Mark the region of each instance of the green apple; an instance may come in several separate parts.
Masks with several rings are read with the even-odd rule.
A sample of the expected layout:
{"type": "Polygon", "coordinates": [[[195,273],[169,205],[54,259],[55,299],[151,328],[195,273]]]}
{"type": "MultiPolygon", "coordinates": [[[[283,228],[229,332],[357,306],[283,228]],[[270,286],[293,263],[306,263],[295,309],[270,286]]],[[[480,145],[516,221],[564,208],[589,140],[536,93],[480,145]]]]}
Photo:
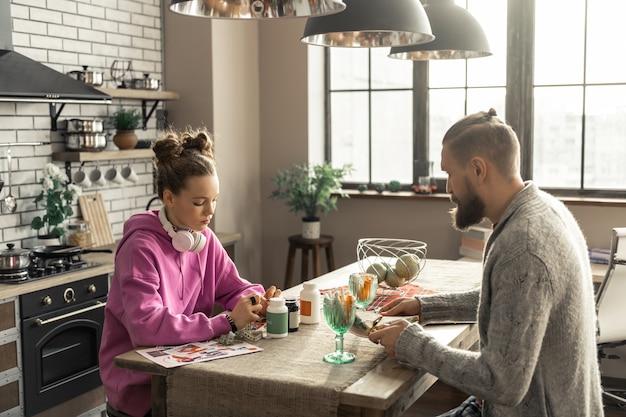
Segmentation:
{"type": "Polygon", "coordinates": [[[377,262],[372,264],[367,268],[365,272],[377,276],[378,280],[379,283],[385,281],[389,269],[389,265],[383,262],[377,262]]]}
{"type": "Polygon", "coordinates": [[[407,280],[405,278],[401,277],[398,275],[396,270],[394,269],[389,269],[387,273],[386,279],[386,283],[391,287],[400,287],[406,284],[407,280]]]}
{"type": "Polygon", "coordinates": [[[395,270],[398,276],[406,279],[410,279],[416,276],[419,271],[419,259],[417,255],[413,254],[403,254],[396,260],[395,270]]]}

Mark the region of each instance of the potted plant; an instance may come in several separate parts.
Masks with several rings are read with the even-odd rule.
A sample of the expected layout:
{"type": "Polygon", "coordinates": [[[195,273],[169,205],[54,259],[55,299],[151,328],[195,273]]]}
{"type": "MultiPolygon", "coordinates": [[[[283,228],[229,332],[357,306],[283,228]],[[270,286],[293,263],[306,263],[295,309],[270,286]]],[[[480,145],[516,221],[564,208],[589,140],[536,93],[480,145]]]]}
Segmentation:
{"type": "Polygon", "coordinates": [[[52,239],[54,244],[60,244],[65,232],[63,225],[66,219],[73,215],[72,203],[76,200],[80,190],[76,185],[72,184],[66,174],[55,165],[51,163],[44,165],[44,175],[40,182],[42,189],[38,196],[33,200],[36,204],[44,202],[45,215],[34,217],[31,223],[31,228],[38,231],[38,236],[40,240],[52,243],[47,239],[52,239]]]}
{"type": "Polygon", "coordinates": [[[127,109],[120,107],[113,115],[113,124],[117,131],[113,139],[114,144],[121,150],[132,149],[137,145],[138,138],[134,131],[139,127],[142,116],[136,108],[127,109]]]}
{"type": "Polygon", "coordinates": [[[303,214],[302,236],[306,238],[317,239],[320,235],[320,215],[338,209],[336,205],[338,197],[349,197],[346,193],[341,190],[341,180],[354,169],[349,163],[340,168],[333,168],[330,164],[324,163],[322,164],[294,164],[291,170],[279,170],[272,180],[274,187],[270,195],[270,199],[280,199],[285,200],[290,212],[303,214]]]}

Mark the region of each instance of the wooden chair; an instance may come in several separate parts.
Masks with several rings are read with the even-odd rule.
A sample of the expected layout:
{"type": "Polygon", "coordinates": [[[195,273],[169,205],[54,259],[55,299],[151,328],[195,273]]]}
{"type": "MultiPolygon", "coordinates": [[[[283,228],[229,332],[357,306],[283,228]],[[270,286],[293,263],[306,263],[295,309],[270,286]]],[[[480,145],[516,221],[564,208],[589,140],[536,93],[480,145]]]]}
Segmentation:
{"type": "Polygon", "coordinates": [[[308,280],[308,273],[309,269],[308,262],[309,251],[312,251],[313,257],[313,277],[317,277],[321,275],[321,270],[320,249],[325,249],[328,271],[335,270],[334,257],[332,245],[334,238],[328,235],[322,235],[317,239],[311,239],[305,238],[300,235],[293,235],[288,238],[289,246],[285,278],[285,288],[290,288],[292,285],[292,279],[295,262],[296,250],[300,249],[302,258],[301,269],[301,278],[302,282],[308,280]]]}

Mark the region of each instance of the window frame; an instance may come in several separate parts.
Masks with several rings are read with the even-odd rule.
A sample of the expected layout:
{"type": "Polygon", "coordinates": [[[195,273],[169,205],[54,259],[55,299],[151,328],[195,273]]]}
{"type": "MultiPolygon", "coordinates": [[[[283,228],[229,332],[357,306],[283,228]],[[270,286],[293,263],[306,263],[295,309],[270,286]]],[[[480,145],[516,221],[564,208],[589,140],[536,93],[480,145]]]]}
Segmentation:
{"type": "MultiPolygon", "coordinates": [[[[532,180],[533,164],[534,71],[535,0],[507,0],[507,51],[515,51],[515,53],[507,53],[506,62],[506,76],[505,119],[518,135],[521,151],[521,164],[520,169],[522,178],[532,180]]],[[[413,61],[413,160],[427,159],[429,148],[429,109],[428,96],[429,92],[428,77],[429,68],[428,61],[413,61]]],[[[593,197],[626,198],[626,190],[598,189],[583,189],[584,164],[579,172],[580,182],[578,188],[541,188],[557,196],[572,197],[593,197]]],[[[333,161],[330,149],[331,140],[330,79],[330,53],[327,47],[324,55],[325,81],[325,105],[326,123],[324,155],[327,161],[333,161]]],[[[348,189],[357,188],[358,184],[345,182],[344,187],[348,189]]],[[[585,131],[583,127],[582,135],[583,159],[584,163],[585,131]]],[[[413,168],[413,184],[418,183],[416,174],[413,168]]],[[[445,178],[437,178],[439,184],[445,183],[445,178]]],[[[403,190],[410,190],[410,185],[403,184],[403,190]]],[[[597,84],[587,84],[584,79],[583,88],[597,84]]],[[[444,192],[445,188],[440,186],[439,190],[444,192]]],[[[583,126],[585,122],[585,114],[583,114],[583,126]]]]}

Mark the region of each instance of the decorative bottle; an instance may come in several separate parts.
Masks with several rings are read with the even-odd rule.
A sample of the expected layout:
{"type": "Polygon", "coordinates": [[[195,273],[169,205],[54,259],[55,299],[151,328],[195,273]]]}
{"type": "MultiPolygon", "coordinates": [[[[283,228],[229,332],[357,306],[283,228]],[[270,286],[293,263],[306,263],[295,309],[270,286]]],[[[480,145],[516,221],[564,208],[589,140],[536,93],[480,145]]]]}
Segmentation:
{"type": "Polygon", "coordinates": [[[300,294],[300,322],[303,324],[315,324],[320,322],[320,294],[316,284],[308,282],[303,284],[303,289],[300,294]]]}

